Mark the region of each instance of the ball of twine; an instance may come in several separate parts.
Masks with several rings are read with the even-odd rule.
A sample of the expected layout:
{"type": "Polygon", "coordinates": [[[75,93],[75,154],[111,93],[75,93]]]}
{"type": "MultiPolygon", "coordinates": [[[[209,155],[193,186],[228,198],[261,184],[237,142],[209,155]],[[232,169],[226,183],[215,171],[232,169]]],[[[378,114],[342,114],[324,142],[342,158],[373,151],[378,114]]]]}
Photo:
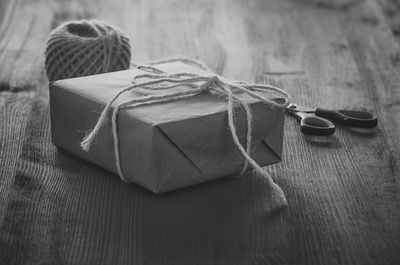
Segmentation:
{"type": "Polygon", "coordinates": [[[128,69],[130,65],[131,56],[129,38],[124,32],[102,21],[94,20],[82,20],[63,23],[51,32],[47,45],[45,55],[45,65],[47,74],[49,81],[74,77],[97,74],[128,69]]]}

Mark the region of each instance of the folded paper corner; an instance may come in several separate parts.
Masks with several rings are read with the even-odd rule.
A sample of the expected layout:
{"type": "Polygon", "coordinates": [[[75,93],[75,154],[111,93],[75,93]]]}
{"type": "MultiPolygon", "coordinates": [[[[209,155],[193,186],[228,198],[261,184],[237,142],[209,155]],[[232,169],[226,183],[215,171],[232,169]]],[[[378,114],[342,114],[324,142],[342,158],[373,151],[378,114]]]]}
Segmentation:
{"type": "Polygon", "coordinates": [[[200,173],[202,172],[200,166],[196,164],[194,160],[190,158],[190,156],[184,152],[177,142],[172,139],[176,137],[174,137],[173,132],[169,131],[165,128],[164,124],[153,125],[156,127],[165,140],[169,142],[170,146],[174,148],[177,153],[181,155],[182,159],[183,158],[190,163],[197,172],[200,173]]]}

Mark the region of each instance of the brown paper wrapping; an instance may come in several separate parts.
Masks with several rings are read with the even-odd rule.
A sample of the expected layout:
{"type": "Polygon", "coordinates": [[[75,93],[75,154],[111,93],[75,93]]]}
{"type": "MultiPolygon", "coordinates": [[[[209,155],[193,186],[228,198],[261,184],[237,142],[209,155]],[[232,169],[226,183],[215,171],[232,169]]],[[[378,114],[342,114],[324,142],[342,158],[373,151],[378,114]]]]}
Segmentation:
{"type": "MultiPolygon", "coordinates": [[[[118,113],[118,125],[120,144],[121,166],[126,178],[156,193],[169,191],[237,173],[243,168],[244,159],[234,143],[229,129],[225,99],[205,94],[196,97],[173,102],[123,109],[118,113]]],[[[62,150],[117,174],[110,119],[102,128],[89,152],[82,151],[80,143],[84,137],[95,125],[107,102],[120,90],[130,84],[133,76],[142,72],[136,68],[118,72],[61,80],[51,83],[50,88],[50,103],[52,138],[54,144],[62,150]]],[[[237,95],[246,100],[250,105],[253,115],[252,156],[262,167],[281,161],[284,115],[283,110],[270,107],[244,94],[237,95]]],[[[156,66],[169,73],[188,72],[204,74],[203,70],[181,63],[167,63],[156,66]]],[[[246,140],[246,114],[238,106],[235,110],[235,123],[239,138],[244,146],[246,140]]],[[[116,102],[117,104],[130,98],[151,94],[164,92],[140,89],[123,94],[116,102]]],[[[188,89],[179,86],[176,90],[188,89]]]]}

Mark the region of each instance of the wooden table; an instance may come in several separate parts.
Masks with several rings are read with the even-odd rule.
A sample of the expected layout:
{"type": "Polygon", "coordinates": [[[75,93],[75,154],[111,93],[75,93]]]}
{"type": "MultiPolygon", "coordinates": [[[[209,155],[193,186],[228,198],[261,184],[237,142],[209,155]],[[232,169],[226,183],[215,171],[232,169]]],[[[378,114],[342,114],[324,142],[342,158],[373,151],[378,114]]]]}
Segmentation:
{"type": "Polygon", "coordinates": [[[0,0],[0,264],[400,264],[400,147],[400,2],[396,0],[302,0],[207,1],[203,0],[111,1],[102,0],[46,1],[0,0]],[[51,144],[48,104],[48,84],[43,65],[46,42],[50,31],[63,21],[82,18],[100,18],[118,25],[132,38],[133,62],[143,62],[160,58],[183,55],[203,60],[217,73],[233,78],[278,85],[291,93],[293,101],[301,105],[334,108],[362,108],[379,114],[379,125],[375,130],[364,132],[339,127],[334,136],[323,138],[302,136],[294,119],[286,117],[283,162],[268,168],[287,196],[288,207],[272,215],[265,211],[268,191],[262,179],[232,177],[157,196],[135,185],[124,184],[102,169],[61,153],[51,144]]]}

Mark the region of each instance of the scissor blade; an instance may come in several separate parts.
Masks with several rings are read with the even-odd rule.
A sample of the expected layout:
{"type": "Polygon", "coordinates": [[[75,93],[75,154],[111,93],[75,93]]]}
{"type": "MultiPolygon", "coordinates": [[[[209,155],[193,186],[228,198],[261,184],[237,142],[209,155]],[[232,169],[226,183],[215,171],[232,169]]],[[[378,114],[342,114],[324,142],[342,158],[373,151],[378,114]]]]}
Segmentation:
{"type": "Polygon", "coordinates": [[[298,105],[294,104],[290,104],[287,108],[288,111],[291,112],[296,112],[311,113],[315,113],[315,109],[300,107],[298,105]]]}

